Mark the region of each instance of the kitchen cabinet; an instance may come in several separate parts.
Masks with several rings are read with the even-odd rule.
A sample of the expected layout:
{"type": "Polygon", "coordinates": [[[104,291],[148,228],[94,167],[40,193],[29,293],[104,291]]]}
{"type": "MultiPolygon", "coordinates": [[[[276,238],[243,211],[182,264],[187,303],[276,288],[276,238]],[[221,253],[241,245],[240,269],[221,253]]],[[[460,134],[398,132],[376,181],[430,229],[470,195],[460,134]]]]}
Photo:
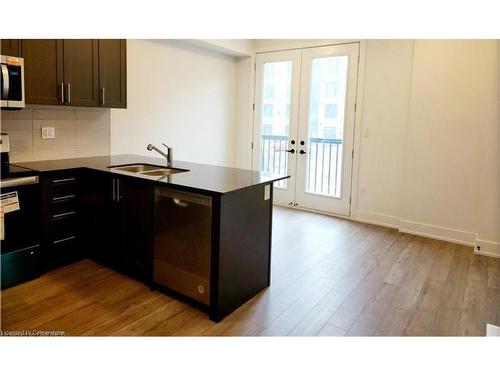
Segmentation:
{"type": "Polygon", "coordinates": [[[45,269],[53,269],[73,262],[83,258],[83,253],[80,241],[80,206],[79,195],[80,197],[79,177],[76,171],[65,171],[63,172],[56,172],[41,176],[41,183],[42,205],[41,209],[42,223],[42,256],[45,269]]]}
{"type": "Polygon", "coordinates": [[[32,40],[22,40],[22,56],[24,59],[25,83],[25,102],[28,104],[40,104],[51,105],[64,104],[63,69],[63,48],[62,41],[53,39],[48,39],[44,40],[40,39],[32,40]]]}
{"type": "Polygon", "coordinates": [[[99,79],[100,101],[99,105],[102,107],[117,108],[126,108],[126,41],[117,39],[104,39],[98,41],[99,61],[99,79]]]}
{"type": "Polygon", "coordinates": [[[21,51],[25,66],[25,82],[26,104],[35,104],[64,105],[93,107],[126,108],[126,41],[122,40],[67,39],[61,40],[51,39],[53,40],[22,40],[21,51]]]}
{"type": "Polygon", "coordinates": [[[21,44],[19,39],[1,39],[1,55],[4,55],[17,57],[21,57],[21,44]]]}
{"type": "Polygon", "coordinates": [[[98,47],[97,40],[85,39],[79,39],[75,40],[63,40],[63,82],[65,89],[65,104],[75,106],[85,106],[94,107],[98,106],[98,47]]]}
{"type": "Polygon", "coordinates": [[[94,232],[91,237],[96,240],[89,248],[92,252],[88,255],[94,260],[134,276],[144,281],[149,281],[151,277],[153,237],[153,189],[151,184],[137,179],[113,176],[98,173],[92,176],[93,185],[94,225],[94,232]]]}

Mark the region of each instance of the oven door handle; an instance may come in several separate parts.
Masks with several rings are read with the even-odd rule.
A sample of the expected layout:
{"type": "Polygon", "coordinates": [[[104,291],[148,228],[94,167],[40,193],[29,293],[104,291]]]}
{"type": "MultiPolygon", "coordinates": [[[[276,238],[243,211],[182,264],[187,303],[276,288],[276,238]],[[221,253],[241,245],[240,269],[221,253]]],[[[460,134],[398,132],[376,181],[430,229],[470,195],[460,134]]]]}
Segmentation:
{"type": "Polygon", "coordinates": [[[0,188],[7,188],[28,185],[38,184],[39,180],[39,176],[31,176],[29,177],[22,177],[18,178],[4,179],[0,180],[0,188]]]}
{"type": "Polygon", "coordinates": [[[2,100],[8,100],[9,91],[10,85],[10,81],[8,69],[6,64],[1,64],[1,68],[3,83],[2,100]]]}

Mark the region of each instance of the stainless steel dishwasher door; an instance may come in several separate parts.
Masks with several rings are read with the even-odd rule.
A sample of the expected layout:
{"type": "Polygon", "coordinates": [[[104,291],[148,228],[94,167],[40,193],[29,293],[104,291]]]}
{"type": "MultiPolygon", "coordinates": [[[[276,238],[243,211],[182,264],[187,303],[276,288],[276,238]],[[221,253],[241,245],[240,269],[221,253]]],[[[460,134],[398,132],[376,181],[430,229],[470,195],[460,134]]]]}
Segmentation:
{"type": "Polygon", "coordinates": [[[211,220],[212,198],[210,197],[163,188],[155,188],[155,222],[153,279],[157,283],[189,297],[206,305],[210,303],[210,263],[211,241],[211,220]]]}

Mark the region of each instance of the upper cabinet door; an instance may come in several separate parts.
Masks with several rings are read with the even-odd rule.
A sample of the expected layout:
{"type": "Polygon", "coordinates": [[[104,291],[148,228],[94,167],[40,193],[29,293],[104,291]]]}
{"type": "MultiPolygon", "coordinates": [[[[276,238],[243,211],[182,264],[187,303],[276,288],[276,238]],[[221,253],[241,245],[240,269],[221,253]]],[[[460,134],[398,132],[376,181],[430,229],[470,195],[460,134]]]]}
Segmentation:
{"type": "Polygon", "coordinates": [[[53,39],[47,40],[35,39],[37,40],[22,40],[22,54],[24,59],[25,83],[25,100],[27,104],[47,104],[52,105],[63,104],[64,100],[63,85],[63,68],[62,64],[63,58],[62,41],[53,39]]]}
{"type": "Polygon", "coordinates": [[[112,108],[126,108],[126,40],[110,39],[98,40],[99,56],[99,74],[100,106],[112,108]]]}
{"type": "Polygon", "coordinates": [[[22,42],[18,39],[2,39],[1,42],[1,55],[11,56],[16,57],[21,57],[21,53],[20,42],[22,42]]]}
{"type": "Polygon", "coordinates": [[[98,106],[98,44],[97,40],[83,39],[75,40],[63,40],[64,66],[65,104],[77,106],[98,106]]]}

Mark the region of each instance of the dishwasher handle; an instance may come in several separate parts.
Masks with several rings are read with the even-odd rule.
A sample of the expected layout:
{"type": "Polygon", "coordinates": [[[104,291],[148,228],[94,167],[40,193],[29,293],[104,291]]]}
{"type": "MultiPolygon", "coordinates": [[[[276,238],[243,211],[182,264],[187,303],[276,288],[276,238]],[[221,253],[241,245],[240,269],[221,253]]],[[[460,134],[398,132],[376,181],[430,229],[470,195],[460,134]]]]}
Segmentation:
{"type": "Polygon", "coordinates": [[[182,207],[188,207],[190,203],[186,201],[181,200],[177,198],[172,198],[175,205],[182,207]]]}
{"type": "Polygon", "coordinates": [[[155,191],[155,196],[156,200],[163,198],[171,198],[174,204],[180,207],[187,207],[192,204],[206,206],[211,207],[212,203],[212,198],[209,196],[201,195],[187,192],[177,191],[172,189],[162,188],[157,188],[155,191]]]}

